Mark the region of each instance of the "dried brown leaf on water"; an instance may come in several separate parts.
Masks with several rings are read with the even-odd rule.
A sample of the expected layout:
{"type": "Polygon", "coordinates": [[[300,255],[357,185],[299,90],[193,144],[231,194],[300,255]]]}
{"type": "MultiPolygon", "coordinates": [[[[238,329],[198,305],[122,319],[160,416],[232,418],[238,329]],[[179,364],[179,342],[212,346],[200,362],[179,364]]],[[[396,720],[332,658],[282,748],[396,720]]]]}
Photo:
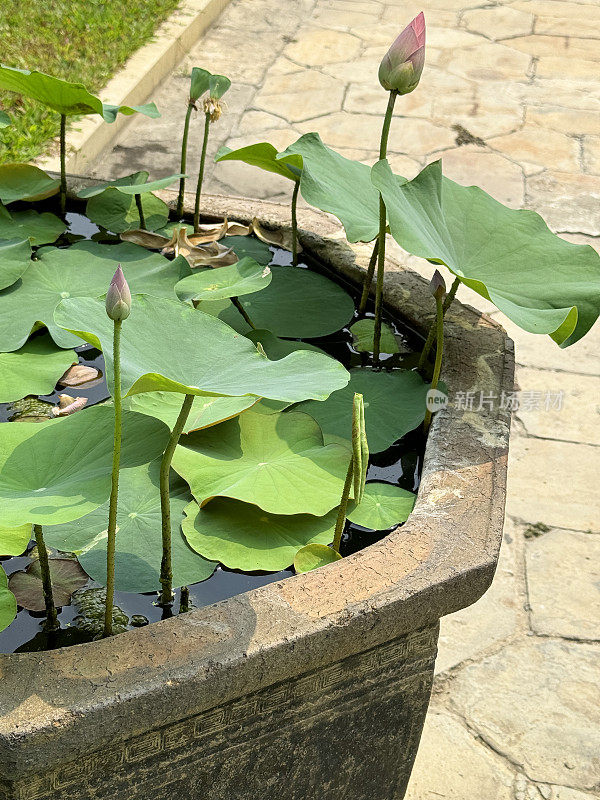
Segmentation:
{"type": "MultiPolygon", "coordinates": [[[[62,559],[50,558],[49,564],[54,602],[56,607],[62,607],[70,604],[72,594],[88,582],[88,577],[75,559],[62,559]]],[[[16,598],[18,605],[31,611],[40,612],[45,610],[42,577],[40,562],[36,559],[23,571],[18,571],[12,574],[9,579],[9,588],[16,598]]]]}
{"type": "Polygon", "coordinates": [[[252,225],[244,225],[240,223],[236,222],[228,222],[227,235],[230,236],[249,236],[252,232],[252,225]]]}
{"type": "Polygon", "coordinates": [[[124,231],[120,234],[120,238],[124,241],[131,242],[133,243],[149,249],[161,249],[168,245],[170,240],[162,235],[139,229],[124,231]]]}
{"type": "Polygon", "coordinates": [[[58,381],[59,385],[64,386],[78,386],[91,383],[100,378],[100,372],[96,368],[82,364],[75,364],[68,369],[58,381]]]}
{"type": "Polygon", "coordinates": [[[59,402],[58,406],[54,406],[52,409],[53,416],[60,417],[67,416],[83,408],[87,404],[88,398],[84,397],[78,397],[74,398],[68,395],[64,394],[59,396],[59,402]]]}
{"type": "MultiPolygon", "coordinates": [[[[285,229],[281,228],[275,229],[268,229],[262,226],[257,217],[252,220],[251,226],[254,233],[259,239],[267,244],[292,251],[292,245],[293,239],[291,229],[285,229]]],[[[302,247],[298,241],[297,252],[302,252],[302,247]]]]}
{"type": "Polygon", "coordinates": [[[188,241],[194,246],[211,242],[217,241],[227,235],[229,224],[226,217],[221,223],[211,224],[199,224],[199,231],[187,235],[188,241]]]}

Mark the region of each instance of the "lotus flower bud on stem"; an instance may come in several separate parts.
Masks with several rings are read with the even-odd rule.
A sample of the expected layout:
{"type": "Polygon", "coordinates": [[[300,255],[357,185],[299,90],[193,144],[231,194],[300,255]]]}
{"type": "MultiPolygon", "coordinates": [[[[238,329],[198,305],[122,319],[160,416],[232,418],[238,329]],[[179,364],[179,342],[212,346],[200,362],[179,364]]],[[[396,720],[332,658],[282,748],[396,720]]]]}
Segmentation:
{"type": "Polygon", "coordinates": [[[114,321],[123,321],[130,315],[132,299],[129,287],[120,264],[119,265],[111,281],[106,297],[106,310],[108,317],[114,321]]]}
{"type": "Polygon", "coordinates": [[[400,34],[394,42],[384,57],[379,68],[379,81],[384,89],[403,95],[411,92],[418,86],[424,65],[425,55],[426,28],[424,13],[420,12],[400,34]]]}
{"type": "Polygon", "coordinates": [[[432,295],[438,300],[443,301],[445,297],[446,293],[446,287],[445,282],[441,274],[438,270],[435,270],[434,274],[431,279],[430,284],[430,290],[432,295]]]}

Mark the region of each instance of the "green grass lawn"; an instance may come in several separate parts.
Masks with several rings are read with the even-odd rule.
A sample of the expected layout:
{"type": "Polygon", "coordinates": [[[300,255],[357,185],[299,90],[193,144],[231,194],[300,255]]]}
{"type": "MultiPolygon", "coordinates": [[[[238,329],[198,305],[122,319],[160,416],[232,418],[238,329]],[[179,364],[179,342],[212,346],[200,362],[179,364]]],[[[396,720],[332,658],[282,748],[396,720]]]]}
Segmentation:
{"type": "MultiPolygon", "coordinates": [[[[50,0],[24,3],[20,0],[0,0],[0,41],[2,45],[0,59],[7,66],[39,70],[61,78],[82,83],[93,93],[99,92],[133,52],[150,40],[155,30],[179,4],[180,0],[50,0]]],[[[11,115],[12,124],[0,131],[0,163],[11,161],[28,161],[44,153],[59,132],[59,116],[38,104],[9,92],[0,92],[0,108],[11,115]]],[[[104,101],[113,102],[118,98],[101,97],[104,101]]]]}

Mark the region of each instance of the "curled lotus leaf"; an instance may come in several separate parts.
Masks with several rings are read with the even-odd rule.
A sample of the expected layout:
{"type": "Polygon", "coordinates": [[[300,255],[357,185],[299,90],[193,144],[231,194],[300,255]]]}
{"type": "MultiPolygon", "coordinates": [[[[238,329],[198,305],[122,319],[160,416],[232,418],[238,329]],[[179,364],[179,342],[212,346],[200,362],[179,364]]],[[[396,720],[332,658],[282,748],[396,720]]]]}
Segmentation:
{"type": "Polygon", "coordinates": [[[312,570],[335,562],[342,559],[342,556],[336,551],[324,544],[314,543],[305,546],[298,550],[294,558],[293,566],[297,574],[301,574],[312,570]]]}
{"type": "MultiPolygon", "coordinates": [[[[89,578],[75,559],[50,558],[49,567],[53,598],[56,607],[70,606],[72,594],[87,584],[89,578]]],[[[18,605],[31,611],[40,612],[45,611],[45,604],[43,587],[42,572],[39,559],[35,559],[26,569],[15,572],[9,578],[8,587],[14,595],[18,605]]]]}
{"type": "Polygon", "coordinates": [[[0,239],[19,240],[28,240],[35,245],[45,244],[54,242],[66,229],[67,225],[55,215],[48,212],[39,213],[31,209],[14,212],[10,212],[0,204],[0,239]]]}
{"type": "MultiPolygon", "coordinates": [[[[187,433],[217,424],[234,417],[257,404],[258,398],[251,395],[245,395],[241,397],[218,397],[198,396],[194,398],[191,410],[182,432],[187,433]]],[[[130,410],[156,417],[164,422],[172,429],[176,422],[183,402],[180,394],[172,392],[148,392],[148,393],[133,395],[125,399],[125,403],[130,410]]]]}
{"type": "Polygon", "coordinates": [[[0,556],[19,556],[24,553],[32,537],[32,524],[24,524],[16,527],[7,527],[0,525],[0,556]]]}
{"type": "Polygon", "coordinates": [[[360,504],[350,503],[348,510],[347,517],[350,521],[363,527],[377,531],[387,530],[405,522],[412,511],[416,500],[416,495],[398,486],[381,482],[372,481],[367,483],[360,504]]]}
{"type": "Polygon", "coordinates": [[[83,188],[77,193],[79,198],[87,199],[101,193],[106,189],[113,188],[125,195],[134,195],[157,191],[165,188],[180,178],[188,176],[181,173],[172,175],[167,177],[148,182],[147,179],[149,175],[146,171],[140,171],[113,181],[104,182],[88,187],[83,188]]]}
{"type": "Polygon", "coordinates": [[[225,218],[222,223],[212,224],[200,224],[197,232],[188,233],[188,241],[193,245],[204,244],[222,239],[227,234],[229,226],[227,218],[225,218]]]}
{"type": "Polygon", "coordinates": [[[25,272],[31,265],[31,246],[28,238],[5,241],[0,241],[0,290],[13,285],[25,272]]]}
{"type": "Polygon", "coordinates": [[[295,182],[299,179],[302,169],[302,157],[294,154],[287,155],[279,154],[274,146],[267,142],[261,142],[234,150],[224,146],[220,148],[215,157],[215,162],[228,161],[240,161],[249,165],[258,167],[266,171],[274,173],[295,182]]]}
{"type": "MultiPolygon", "coordinates": [[[[86,213],[90,220],[100,226],[114,233],[121,233],[128,230],[137,228],[140,224],[140,218],[135,196],[122,193],[121,188],[108,188],[90,197],[86,207],[86,213]]],[[[169,212],[167,204],[149,191],[139,196],[144,215],[147,230],[153,230],[163,227],[167,221],[169,212]]]]}
{"type": "Polygon", "coordinates": [[[7,163],[0,166],[0,201],[5,204],[17,201],[33,202],[45,199],[57,193],[59,189],[60,180],[51,178],[46,172],[33,165],[21,163],[7,163]]]}
{"type": "Polygon", "coordinates": [[[202,266],[225,266],[237,262],[238,258],[232,249],[224,246],[215,241],[210,241],[205,244],[194,244],[188,236],[185,226],[174,227],[170,238],[158,233],[138,229],[122,232],[120,239],[137,244],[149,249],[160,249],[164,255],[184,256],[192,268],[202,266]]]}
{"type": "Polygon", "coordinates": [[[271,270],[248,258],[245,258],[234,264],[223,267],[217,271],[210,269],[196,273],[183,279],[176,285],[175,290],[180,300],[187,301],[217,300],[251,294],[261,290],[268,286],[271,280],[271,270]]]}
{"type": "MultiPolygon", "coordinates": [[[[269,229],[262,225],[256,216],[252,221],[252,230],[260,240],[270,245],[290,251],[292,250],[293,236],[291,228],[285,228],[269,229]]],[[[298,242],[297,247],[297,251],[302,253],[302,245],[298,242]]]]}
{"type": "Polygon", "coordinates": [[[17,605],[15,597],[8,587],[8,580],[5,571],[0,564],[0,632],[8,627],[17,615],[17,605]]]}
{"type": "Polygon", "coordinates": [[[12,402],[28,395],[47,395],[52,393],[60,377],[77,359],[77,355],[71,350],[66,350],[56,347],[50,336],[46,334],[30,339],[19,351],[0,353],[0,403],[12,402]]]}

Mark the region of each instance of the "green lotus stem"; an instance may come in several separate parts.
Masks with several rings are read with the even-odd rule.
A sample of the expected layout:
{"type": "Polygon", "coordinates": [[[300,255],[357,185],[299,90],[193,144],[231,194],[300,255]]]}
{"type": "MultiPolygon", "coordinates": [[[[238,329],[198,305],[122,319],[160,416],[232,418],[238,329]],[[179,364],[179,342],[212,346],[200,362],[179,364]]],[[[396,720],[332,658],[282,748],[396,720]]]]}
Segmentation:
{"type": "Polygon", "coordinates": [[[66,195],[67,191],[66,172],[66,115],[61,113],[60,118],[60,210],[62,215],[64,216],[66,209],[66,195]]]}
{"type": "Polygon", "coordinates": [[[44,539],[41,525],[33,525],[33,528],[36,541],[39,561],[42,578],[43,592],[46,611],[46,621],[44,627],[47,631],[56,630],[59,626],[56,609],[54,602],[48,555],[44,539]]]}
{"type": "MultiPolygon", "coordinates": [[[[417,368],[419,371],[423,370],[436,336],[436,329],[437,321],[434,321],[430,327],[427,339],[423,347],[419,360],[417,368]]],[[[451,305],[453,301],[460,284],[460,279],[456,277],[443,303],[443,313],[445,314],[451,305]]]]}
{"type": "MultiPolygon", "coordinates": [[[[191,114],[195,107],[194,103],[190,101],[188,107],[185,119],[183,136],[182,141],[182,146],[180,166],[180,173],[184,176],[186,170],[187,152],[189,129],[191,117],[191,114]]],[[[185,188],[185,177],[180,177],[179,190],[176,212],[179,218],[183,215],[183,208],[185,188]]]]}
{"type": "MultiPolygon", "coordinates": [[[[443,345],[444,331],[443,327],[444,319],[444,302],[440,297],[436,296],[436,355],[432,379],[430,389],[434,391],[437,387],[441,371],[443,352],[443,345]]],[[[425,414],[424,425],[425,432],[427,432],[431,423],[432,414],[428,407],[425,414]]]]}
{"type": "Polygon", "coordinates": [[[180,437],[192,407],[194,395],[186,394],[176,422],[173,428],[161,461],[160,472],[160,487],[162,530],[162,555],[160,580],[162,589],[160,604],[164,607],[170,606],[173,598],[172,586],[171,533],[170,501],[169,492],[169,482],[171,462],[180,437]]]}
{"type": "Polygon", "coordinates": [[[243,306],[238,297],[232,297],[231,300],[234,306],[235,306],[246,322],[252,329],[256,329],[256,327],[247,313],[243,306]]]}
{"type": "Polygon", "coordinates": [[[363,314],[365,312],[371,286],[377,262],[379,237],[375,237],[374,245],[364,282],[359,306],[358,310],[359,314],[363,314]]]}
{"type": "Polygon", "coordinates": [[[292,196],[291,207],[292,239],[292,262],[293,266],[297,266],[298,260],[298,236],[297,213],[297,202],[300,185],[300,181],[298,179],[295,183],[292,196]]]}
{"type": "Polygon", "coordinates": [[[135,194],[135,200],[138,211],[139,217],[139,221],[140,229],[145,230],[146,228],[146,223],[142,203],[142,199],[140,194],[135,194]]]}
{"type": "Polygon", "coordinates": [[[203,143],[197,185],[195,201],[194,222],[194,232],[199,232],[200,208],[200,201],[205,164],[211,117],[210,113],[208,111],[205,115],[205,122],[203,143]]]}
{"type": "Polygon", "coordinates": [[[113,608],[115,577],[115,560],[119,475],[122,434],[122,408],[120,354],[120,343],[122,320],[114,320],[113,345],[114,377],[114,438],[108,525],[107,532],[107,573],[105,613],[103,637],[112,636],[113,616],[113,608]]]}
{"type": "Polygon", "coordinates": [[[180,596],[179,613],[187,613],[189,610],[189,587],[185,586],[181,587],[180,596]]]}
{"type": "MultiPolygon", "coordinates": [[[[375,307],[374,342],[373,358],[375,363],[379,362],[382,317],[383,289],[385,259],[387,217],[385,203],[380,193],[379,204],[378,256],[375,307]]],[[[387,155],[387,146],[392,116],[397,92],[391,90],[389,98],[381,134],[379,160],[385,159],[387,155]]]]}
{"type": "Polygon", "coordinates": [[[344,530],[346,518],[348,501],[353,480],[353,474],[354,460],[352,457],[349,464],[337,517],[334,535],[333,546],[334,551],[340,554],[341,538],[344,530]]]}

